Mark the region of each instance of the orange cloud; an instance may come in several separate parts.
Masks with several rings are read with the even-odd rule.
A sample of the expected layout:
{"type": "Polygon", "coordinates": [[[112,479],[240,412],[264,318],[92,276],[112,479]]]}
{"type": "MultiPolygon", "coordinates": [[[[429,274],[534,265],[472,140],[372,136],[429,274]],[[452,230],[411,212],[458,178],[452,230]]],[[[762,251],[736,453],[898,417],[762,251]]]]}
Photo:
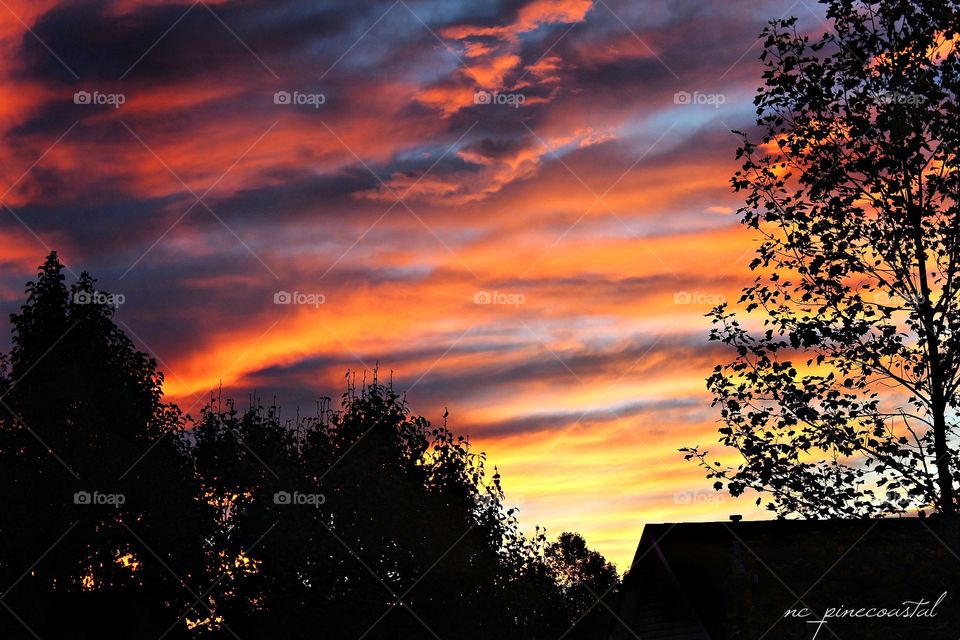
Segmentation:
{"type": "MultiPolygon", "coordinates": [[[[485,27],[463,25],[445,28],[441,33],[443,37],[459,42],[465,57],[470,61],[466,69],[458,68],[450,79],[418,92],[417,99],[423,104],[441,110],[444,116],[448,117],[473,104],[472,93],[479,89],[494,91],[516,91],[533,86],[532,80],[536,79],[541,86],[559,82],[560,59],[555,56],[531,63],[516,82],[510,83],[510,77],[523,65],[519,53],[519,37],[547,24],[582,22],[592,7],[592,0],[534,0],[520,9],[515,20],[511,24],[485,27]]],[[[554,97],[551,93],[549,97],[530,96],[524,101],[525,106],[546,103],[554,97]]]]}
{"type": "Polygon", "coordinates": [[[489,27],[465,26],[450,27],[440,33],[445,37],[461,40],[474,37],[495,37],[510,40],[520,35],[534,30],[545,24],[581,22],[593,5],[592,0],[534,0],[521,8],[515,21],[508,25],[489,27]]]}
{"type": "MultiPolygon", "coordinates": [[[[523,523],[583,531],[589,542],[625,567],[645,521],[715,518],[750,510],[735,504],[677,497],[678,492],[710,488],[696,468],[684,464],[676,447],[716,441],[704,378],[722,354],[705,343],[711,296],[733,298],[752,275],[746,270],[752,238],[736,226],[728,180],[736,165],[727,124],[700,120],[696,109],[672,108],[673,84],[659,63],[631,64],[638,77],[617,76],[627,63],[653,54],[617,20],[585,0],[532,0],[498,23],[452,26],[441,33],[471,71],[454,62],[425,29],[420,42],[406,32],[399,50],[387,51],[400,11],[391,12],[316,88],[328,95],[322,109],[277,108],[271,98],[276,89],[309,89],[354,40],[312,33],[290,50],[256,33],[253,18],[240,35],[283,79],[279,83],[237,42],[237,66],[166,75],[134,74],[120,84],[128,99],[121,109],[72,109],[71,92],[98,81],[87,77],[74,85],[7,65],[0,69],[1,179],[9,185],[43,157],[3,201],[22,212],[40,241],[7,214],[0,235],[5,280],[0,295],[13,305],[49,243],[75,268],[90,268],[108,289],[129,294],[121,318],[163,359],[167,393],[187,408],[220,384],[235,398],[255,388],[289,405],[323,394],[335,395],[344,369],[365,370],[379,361],[411,395],[412,409],[435,419],[449,406],[452,429],[469,433],[503,473],[508,496],[520,499],[523,523]],[[478,89],[525,94],[521,109],[481,108],[474,101],[478,89]],[[229,230],[200,208],[164,237],[160,236],[191,202],[216,183],[208,199],[229,230]],[[279,289],[325,294],[319,307],[272,304],[279,289]],[[477,303],[476,294],[483,291],[509,296],[517,304],[477,303]],[[122,281],[116,277],[157,240],[152,252],[122,281]],[[555,48],[553,34],[568,25],[578,24],[555,48]],[[401,193],[416,216],[400,205],[380,216],[401,193]],[[78,128],[52,146],[75,117],[78,128]],[[437,50],[446,64],[425,66],[437,50]]],[[[707,40],[691,77],[717,78],[752,42],[733,42],[716,57],[707,40]]],[[[0,19],[0,50],[12,61],[32,39],[21,23],[0,19]]],[[[31,26],[57,1],[7,2],[31,26]]],[[[155,0],[115,0],[110,11],[137,16],[155,0]]],[[[190,24],[190,16],[166,36],[171,42],[190,24]]],[[[648,41],[668,49],[670,31],[648,41]]],[[[268,2],[244,3],[251,17],[268,2]]],[[[679,27],[681,49],[691,36],[679,27]]]]}

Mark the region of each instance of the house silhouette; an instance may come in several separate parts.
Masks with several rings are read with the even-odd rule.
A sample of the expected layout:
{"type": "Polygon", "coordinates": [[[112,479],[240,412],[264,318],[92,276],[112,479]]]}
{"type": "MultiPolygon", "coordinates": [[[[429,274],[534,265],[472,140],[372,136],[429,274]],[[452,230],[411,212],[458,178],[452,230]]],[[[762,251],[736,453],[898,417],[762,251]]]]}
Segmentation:
{"type": "Polygon", "coordinates": [[[847,640],[908,638],[912,640],[958,639],[960,632],[960,555],[947,543],[950,538],[944,522],[931,518],[904,518],[873,520],[782,520],[743,522],[736,518],[728,522],[650,524],[645,527],[632,564],[624,582],[617,622],[607,635],[610,640],[812,640],[847,640]]]}

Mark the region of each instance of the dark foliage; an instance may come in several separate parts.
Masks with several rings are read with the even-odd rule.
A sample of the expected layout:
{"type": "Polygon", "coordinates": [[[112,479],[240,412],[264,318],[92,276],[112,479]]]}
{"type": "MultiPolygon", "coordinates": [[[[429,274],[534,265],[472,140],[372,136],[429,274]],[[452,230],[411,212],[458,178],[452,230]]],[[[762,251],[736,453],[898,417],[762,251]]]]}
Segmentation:
{"type": "Polygon", "coordinates": [[[706,468],[717,489],[727,488],[735,497],[753,489],[768,497],[767,507],[781,515],[849,517],[880,516],[925,509],[954,514],[958,467],[956,411],[960,386],[960,210],[958,204],[960,53],[957,48],[960,10],[954,1],[830,0],[823,3],[833,28],[815,39],[797,31],[796,19],[776,20],[762,33],[764,82],[755,99],[760,141],[745,136],[737,155],[744,163],[731,182],[746,198],[741,221],[759,236],[759,249],[750,266],[759,275],[740,297],[747,313],[737,316],[724,305],[714,310],[711,339],[732,347],[734,361],[718,367],[707,382],[722,416],[721,441],[743,457],[739,466],[724,466],[696,447],[684,451],[706,468]]]}
{"type": "Polygon", "coordinates": [[[27,291],[27,302],[13,318],[13,346],[0,381],[0,493],[0,573],[4,586],[0,615],[5,637],[80,638],[270,637],[297,638],[571,638],[592,637],[611,624],[609,607],[620,583],[614,568],[573,533],[549,544],[539,528],[532,538],[521,533],[514,510],[504,506],[499,473],[487,474],[484,457],[463,437],[410,412],[403,397],[376,378],[358,387],[350,378],[338,408],[322,403],[313,417],[289,421],[254,399],[246,411],[215,397],[194,421],[162,401],[162,375],[113,322],[109,300],[85,273],[68,291],[57,256],[52,253],[27,291]]]}

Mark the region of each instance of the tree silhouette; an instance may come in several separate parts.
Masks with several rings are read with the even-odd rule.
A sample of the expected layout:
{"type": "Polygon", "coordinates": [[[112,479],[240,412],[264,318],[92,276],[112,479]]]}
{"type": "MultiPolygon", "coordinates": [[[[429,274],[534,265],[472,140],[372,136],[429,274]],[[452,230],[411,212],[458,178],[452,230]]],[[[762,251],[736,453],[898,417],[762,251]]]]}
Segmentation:
{"type": "Polygon", "coordinates": [[[585,540],[578,533],[565,532],[560,535],[557,541],[547,545],[545,558],[555,584],[559,585],[562,596],[558,605],[564,609],[564,618],[579,621],[577,627],[568,637],[574,638],[597,638],[597,629],[613,629],[617,623],[614,616],[619,578],[614,566],[607,562],[601,554],[588,548],[585,540]]]}
{"type": "Polygon", "coordinates": [[[957,166],[958,134],[958,12],[956,2],[830,0],[824,3],[835,30],[812,41],[797,31],[795,18],[773,21],[763,32],[764,85],[755,97],[761,140],[745,139],[737,154],[744,162],[731,183],[747,196],[741,220],[761,238],[751,268],[759,273],[753,285],[743,290],[744,317],[722,305],[711,313],[715,326],[710,337],[736,350],[734,361],[717,367],[707,382],[724,423],[721,442],[739,452],[744,462],[734,467],[710,461],[699,447],[684,450],[735,496],[750,488],[767,494],[769,508],[782,515],[874,516],[928,507],[945,514],[955,513],[958,460],[955,417],[960,363],[960,254],[957,166]]]}
{"type": "Polygon", "coordinates": [[[530,538],[522,533],[514,510],[505,506],[499,473],[487,474],[485,456],[449,429],[412,414],[404,398],[376,377],[358,387],[351,378],[336,410],[324,399],[313,416],[284,421],[277,407],[264,408],[255,396],[243,412],[217,395],[194,420],[162,400],[162,375],[151,358],[138,351],[113,320],[115,298],[96,290],[94,280],[84,273],[68,289],[57,254],[51,254],[27,289],[27,301],[13,319],[13,346],[0,375],[0,501],[0,576],[4,581],[1,616],[5,637],[82,638],[261,637],[328,638],[524,638],[590,637],[605,620],[596,614],[597,600],[616,593],[617,573],[578,536],[567,534],[551,545],[540,528],[530,538]]]}
{"type": "Polygon", "coordinates": [[[193,454],[205,494],[219,511],[214,556],[223,559],[222,579],[210,594],[210,607],[218,615],[207,624],[243,636],[278,632],[293,638],[313,637],[319,627],[332,638],[460,637],[485,638],[493,630],[507,638],[554,638],[568,631],[598,599],[617,584],[616,571],[577,537],[552,547],[539,535],[531,541],[521,533],[513,510],[504,507],[499,474],[486,478],[484,454],[473,452],[468,440],[411,413],[401,395],[375,378],[359,388],[350,383],[336,411],[323,404],[315,417],[283,423],[276,408],[252,407],[241,413],[230,403],[212,402],[197,421],[193,454]],[[599,594],[589,600],[590,588],[599,594]]]}
{"type": "Polygon", "coordinates": [[[69,290],[64,283],[63,266],[53,252],[27,287],[28,300],[13,318],[13,346],[2,385],[2,418],[0,422],[0,456],[6,477],[0,521],[5,544],[2,565],[11,610],[24,621],[4,620],[6,627],[32,637],[28,630],[49,637],[91,637],[121,629],[161,634],[192,598],[176,583],[204,566],[188,542],[190,525],[198,522],[196,491],[178,446],[179,410],[162,402],[162,378],[153,360],[139,352],[112,321],[111,297],[94,289],[94,280],[84,273],[69,290]]]}

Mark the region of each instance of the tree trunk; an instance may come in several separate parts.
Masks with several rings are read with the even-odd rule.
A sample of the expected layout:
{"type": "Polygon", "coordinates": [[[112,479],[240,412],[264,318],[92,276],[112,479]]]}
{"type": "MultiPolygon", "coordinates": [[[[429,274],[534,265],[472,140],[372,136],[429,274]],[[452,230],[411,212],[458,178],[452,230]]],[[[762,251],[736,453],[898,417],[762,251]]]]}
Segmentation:
{"type": "Polygon", "coordinates": [[[939,499],[939,511],[953,521],[956,511],[956,505],[949,451],[946,436],[946,400],[944,392],[945,385],[942,359],[939,348],[939,336],[936,325],[926,265],[927,256],[923,239],[922,218],[920,207],[912,202],[912,198],[908,196],[908,208],[910,213],[921,298],[918,305],[921,320],[926,336],[926,341],[930,387],[930,401],[934,434],[934,450],[938,475],[939,499]]]}

